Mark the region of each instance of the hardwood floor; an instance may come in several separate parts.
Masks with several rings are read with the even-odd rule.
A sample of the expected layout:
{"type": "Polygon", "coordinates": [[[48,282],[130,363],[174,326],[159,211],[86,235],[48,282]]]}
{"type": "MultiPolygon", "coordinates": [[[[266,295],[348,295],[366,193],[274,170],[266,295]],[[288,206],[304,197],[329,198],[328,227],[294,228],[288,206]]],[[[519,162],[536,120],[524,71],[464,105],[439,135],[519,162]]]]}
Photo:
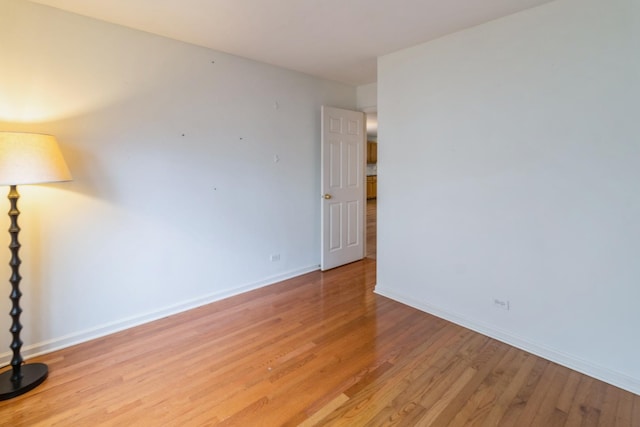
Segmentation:
{"type": "Polygon", "coordinates": [[[368,259],[326,272],[315,272],[35,359],[49,364],[50,376],[42,385],[26,395],[0,403],[0,424],[8,426],[208,426],[291,426],[298,425],[365,426],[399,425],[410,426],[579,426],[640,426],[640,397],[450,323],[374,294],[375,261],[368,259]]]}
{"type": "Polygon", "coordinates": [[[366,228],[366,258],[376,259],[377,249],[377,199],[367,199],[366,228]]]}

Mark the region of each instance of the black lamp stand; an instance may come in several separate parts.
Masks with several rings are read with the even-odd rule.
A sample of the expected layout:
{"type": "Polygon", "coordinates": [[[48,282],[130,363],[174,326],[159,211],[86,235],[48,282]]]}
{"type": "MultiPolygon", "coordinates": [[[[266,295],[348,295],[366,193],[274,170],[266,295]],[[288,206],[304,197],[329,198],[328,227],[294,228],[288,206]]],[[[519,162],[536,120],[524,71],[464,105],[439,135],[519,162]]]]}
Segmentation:
{"type": "Polygon", "coordinates": [[[12,185],[9,192],[10,208],[9,215],[11,222],[9,230],[11,241],[9,247],[11,251],[10,265],[12,270],[10,281],[12,288],[10,296],[12,303],[10,314],[12,321],[10,331],[12,335],[12,342],[10,346],[13,352],[11,363],[12,370],[0,374],[0,400],[7,400],[23,394],[35,388],[47,378],[48,372],[48,366],[41,363],[23,364],[23,359],[20,352],[23,343],[20,338],[22,327],[19,319],[22,312],[19,301],[22,294],[19,288],[21,277],[19,273],[19,267],[21,263],[18,253],[21,246],[18,239],[18,235],[20,230],[17,221],[20,212],[17,207],[19,196],[16,186],[12,185]]]}

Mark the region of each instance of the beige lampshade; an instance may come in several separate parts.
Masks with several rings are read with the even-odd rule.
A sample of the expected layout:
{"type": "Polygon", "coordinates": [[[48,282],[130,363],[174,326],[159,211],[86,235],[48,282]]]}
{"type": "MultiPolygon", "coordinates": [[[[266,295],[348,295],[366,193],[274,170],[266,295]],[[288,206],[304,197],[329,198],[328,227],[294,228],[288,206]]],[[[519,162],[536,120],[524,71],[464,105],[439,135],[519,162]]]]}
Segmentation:
{"type": "Polygon", "coordinates": [[[11,132],[0,132],[0,185],[13,185],[68,181],[72,180],[71,174],[66,164],[55,138],[51,135],[11,132]]]}

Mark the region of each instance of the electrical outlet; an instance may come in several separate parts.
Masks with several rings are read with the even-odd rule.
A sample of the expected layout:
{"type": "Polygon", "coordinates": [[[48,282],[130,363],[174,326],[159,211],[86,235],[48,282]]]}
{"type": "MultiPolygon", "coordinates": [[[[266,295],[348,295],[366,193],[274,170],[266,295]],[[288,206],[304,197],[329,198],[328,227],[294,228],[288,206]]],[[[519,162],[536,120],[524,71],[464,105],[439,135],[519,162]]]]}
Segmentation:
{"type": "Polygon", "coordinates": [[[280,259],[280,254],[273,254],[270,256],[270,260],[273,262],[279,261],[280,259]]]}
{"type": "Polygon", "coordinates": [[[494,306],[506,310],[510,310],[510,304],[508,300],[503,300],[496,298],[494,298],[493,301],[494,306]]]}

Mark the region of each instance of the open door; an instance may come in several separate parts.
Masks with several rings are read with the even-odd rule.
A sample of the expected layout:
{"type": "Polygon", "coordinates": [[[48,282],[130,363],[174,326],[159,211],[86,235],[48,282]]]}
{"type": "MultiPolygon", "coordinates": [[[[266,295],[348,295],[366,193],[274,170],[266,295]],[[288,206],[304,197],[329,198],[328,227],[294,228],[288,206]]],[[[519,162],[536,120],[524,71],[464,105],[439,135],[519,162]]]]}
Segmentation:
{"type": "Polygon", "coordinates": [[[364,258],[365,179],[364,162],[366,143],[364,113],[360,112],[322,106],[321,163],[321,195],[322,199],[321,218],[321,270],[327,270],[364,258]]]}

